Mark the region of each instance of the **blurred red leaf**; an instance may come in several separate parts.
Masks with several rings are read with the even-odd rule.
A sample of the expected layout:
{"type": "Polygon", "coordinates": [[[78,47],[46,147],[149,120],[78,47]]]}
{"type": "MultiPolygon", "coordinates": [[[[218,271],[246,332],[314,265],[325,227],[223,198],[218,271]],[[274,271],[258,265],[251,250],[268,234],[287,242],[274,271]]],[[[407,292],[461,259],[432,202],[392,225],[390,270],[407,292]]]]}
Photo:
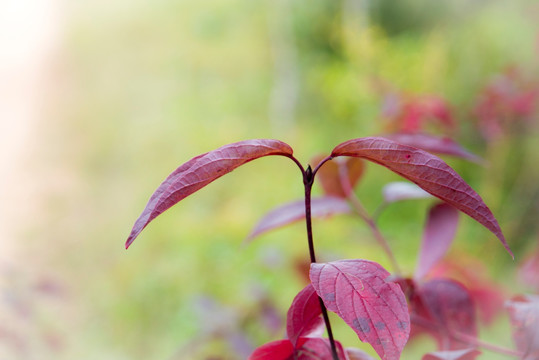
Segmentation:
{"type": "Polygon", "coordinates": [[[445,203],[439,203],[430,208],[424,232],[414,278],[417,279],[422,279],[429,271],[445,254],[449,248],[455,236],[458,223],[458,211],[452,206],[445,203]]]}
{"type": "Polygon", "coordinates": [[[522,360],[535,360],[539,358],[539,295],[523,295],[512,298],[506,305],[509,312],[511,323],[513,327],[513,338],[518,351],[523,353],[522,360]]]}
{"type": "Polygon", "coordinates": [[[448,137],[442,137],[421,133],[395,133],[382,136],[403,145],[407,145],[421,149],[431,153],[454,156],[466,159],[478,163],[483,163],[482,159],[466,150],[455,141],[448,137]]]}
{"type": "MultiPolygon", "coordinates": [[[[320,338],[301,338],[304,342],[296,351],[296,355],[298,360],[333,360],[330,343],[328,339],[320,338]]],[[[341,344],[337,341],[335,341],[336,348],[338,357],[341,360],[348,360],[345,352],[341,344]]]]}
{"type": "MultiPolygon", "coordinates": [[[[346,185],[353,189],[365,171],[365,166],[364,161],[358,158],[350,158],[344,159],[340,158],[333,161],[329,161],[319,168],[317,175],[325,194],[329,196],[334,196],[342,198],[346,198],[348,193],[347,189],[343,188],[343,181],[342,176],[345,176],[346,185]]],[[[312,160],[313,164],[317,164],[325,158],[325,156],[319,156],[312,160]]]]}
{"type": "Polygon", "coordinates": [[[536,80],[528,80],[530,76],[523,76],[516,67],[510,67],[504,72],[495,76],[490,83],[484,87],[480,94],[474,109],[474,115],[479,119],[478,126],[480,131],[487,140],[491,140],[505,136],[514,133],[522,133],[533,123],[534,117],[538,109],[539,91],[539,85],[536,80]]]}
{"type": "Polygon", "coordinates": [[[386,85],[381,89],[385,94],[384,101],[382,105],[382,117],[386,118],[390,123],[390,130],[402,132],[413,133],[421,131],[428,125],[437,125],[442,127],[445,132],[449,132],[454,129],[455,124],[449,104],[443,98],[433,95],[414,96],[391,89],[386,85]]]}
{"type": "Polygon", "coordinates": [[[475,307],[470,294],[466,288],[460,284],[450,279],[434,279],[415,287],[415,291],[412,295],[410,300],[412,315],[412,332],[414,336],[420,333],[425,332],[437,339],[440,348],[452,350],[464,349],[469,347],[469,343],[458,340],[455,336],[462,334],[473,337],[477,337],[477,331],[475,311],[475,307]]]}
{"type": "Polygon", "coordinates": [[[338,145],[332,152],[332,157],[344,156],[361,157],[384,166],[396,173],[415,183],[423,189],[433,195],[450,204],[479,222],[497,236],[509,253],[513,256],[496,219],[479,195],[449,166],[442,160],[435,156],[419,149],[397,143],[388,139],[372,137],[353,139],[338,145]]]}
{"type": "Polygon", "coordinates": [[[475,304],[482,304],[478,308],[478,313],[481,321],[486,324],[490,324],[494,320],[495,316],[502,311],[506,296],[500,284],[493,281],[488,275],[488,270],[482,262],[475,258],[468,257],[464,254],[460,254],[454,259],[445,259],[441,261],[430,271],[429,276],[434,278],[439,277],[450,278],[456,280],[464,285],[468,290],[475,304]]]}
{"type": "Polygon", "coordinates": [[[293,152],[290,146],[278,140],[264,139],[257,139],[243,141],[223,146],[217,149],[195,157],[182,165],[166,178],[153,194],[142,213],[136,221],[126,243],[126,249],[152,220],[178,202],[222,176],[232,171],[241,165],[261,157],[272,155],[292,156],[293,152]]]}
{"type": "Polygon", "coordinates": [[[321,316],[321,310],[319,298],[312,285],[310,283],[296,295],[287,313],[287,335],[293,345],[295,346],[299,337],[306,337],[319,331],[324,324],[321,316]]]}
{"type": "Polygon", "coordinates": [[[425,191],[415,184],[413,183],[399,181],[397,182],[392,182],[385,185],[382,190],[383,197],[385,202],[389,204],[395,202],[405,200],[413,199],[432,198],[432,195],[425,191]]]}
{"type": "Polygon", "coordinates": [[[386,281],[390,281],[395,283],[399,285],[401,289],[407,298],[410,298],[410,295],[415,291],[416,283],[412,278],[409,278],[396,275],[391,275],[390,277],[386,279],[386,281]]]}
{"type": "MultiPolygon", "coordinates": [[[[300,200],[277,207],[269,212],[256,224],[254,228],[245,240],[249,241],[262,234],[271,230],[287,225],[305,218],[305,204],[304,200],[300,200]]],[[[327,197],[312,198],[311,203],[311,216],[317,218],[329,217],[333,215],[349,213],[351,212],[350,206],[346,200],[336,197],[325,196],[327,197]]]]}
{"type": "Polygon", "coordinates": [[[453,128],[453,121],[450,109],[446,101],[439,97],[430,95],[414,98],[404,104],[402,111],[401,122],[403,130],[411,132],[420,130],[424,125],[425,120],[434,119],[438,120],[443,125],[448,128],[453,128]]]}
{"type": "Polygon", "coordinates": [[[328,309],[336,313],[354,330],[361,340],[370,343],[381,358],[390,360],[399,358],[403,348],[408,339],[410,328],[409,315],[405,297],[401,289],[397,284],[385,281],[390,274],[378,264],[365,260],[342,260],[328,263],[312,263],[310,277],[314,288],[328,309]]]}
{"type": "Polygon", "coordinates": [[[442,351],[432,352],[427,354],[422,357],[422,360],[475,360],[477,356],[481,354],[481,352],[477,350],[473,349],[461,349],[463,350],[446,351],[442,351]]]}
{"type": "Polygon", "coordinates": [[[284,339],[271,342],[263,345],[258,348],[249,356],[248,360],[293,360],[294,348],[293,344],[288,339],[284,339]]]}
{"type": "MultiPolygon", "coordinates": [[[[306,338],[303,337],[298,339],[296,349],[288,339],[275,341],[265,344],[258,348],[249,356],[248,360],[333,360],[330,343],[328,339],[318,338],[306,338]]],[[[335,341],[338,356],[340,360],[348,360],[347,356],[341,344],[337,341],[335,341]]]]}

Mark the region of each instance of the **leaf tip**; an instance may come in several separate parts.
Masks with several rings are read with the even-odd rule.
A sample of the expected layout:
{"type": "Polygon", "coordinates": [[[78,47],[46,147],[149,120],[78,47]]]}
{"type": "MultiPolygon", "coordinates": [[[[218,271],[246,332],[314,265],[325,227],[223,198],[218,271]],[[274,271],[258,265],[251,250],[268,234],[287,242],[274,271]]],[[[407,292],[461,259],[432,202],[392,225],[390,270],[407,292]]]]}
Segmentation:
{"type": "Polygon", "coordinates": [[[127,250],[131,245],[137,237],[140,232],[135,232],[133,231],[129,236],[126,241],[125,244],[125,249],[127,250]]]}
{"type": "Polygon", "coordinates": [[[507,242],[503,234],[500,229],[500,233],[496,235],[502,243],[502,244],[506,250],[512,258],[512,260],[515,260],[515,258],[514,254],[507,243],[507,242]]]}

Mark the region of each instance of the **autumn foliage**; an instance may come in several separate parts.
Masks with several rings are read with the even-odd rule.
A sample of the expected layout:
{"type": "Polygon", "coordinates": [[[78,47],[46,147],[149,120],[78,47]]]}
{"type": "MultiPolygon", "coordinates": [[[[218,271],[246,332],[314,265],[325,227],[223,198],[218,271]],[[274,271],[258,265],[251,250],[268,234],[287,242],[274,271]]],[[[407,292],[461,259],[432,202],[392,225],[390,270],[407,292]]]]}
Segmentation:
{"type": "MultiPolygon", "coordinates": [[[[458,269],[443,260],[456,234],[459,211],[474,219],[495,235],[512,257],[511,251],[495,217],[479,195],[445,162],[430,152],[481,162],[479,158],[466,150],[450,138],[438,137],[415,131],[395,133],[382,137],[358,138],[337,145],[328,156],[314,158],[315,167],[304,168],[294,156],[291,146],[277,140],[249,140],[227,145],[191,159],[168,176],[152,195],[146,207],[136,222],[125,246],[130,246],[144,228],[159,215],[183,199],[243,164],[265,156],[278,155],[291,159],[300,169],[305,187],[305,198],[276,208],[263,217],[247,237],[251,241],[266,232],[299,220],[306,220],[310,259],[310,282],[293,300],[287,314],[286,338],[262,345],[251,354],[249,360],[337,359],[373,359],[358,348],[344,348],[341,343],[333,338],[327,310],[334,312],[355,332],[360,340],[371,345],[381,359],[399,359],[407,342],[419,334],[427,334],[437,341],[439,350],[424,355],[423,360],[475,359],[479,354],[477,304],[486,296],[502,297],[501,293],[480,279],[480,274],[467,273],[461,269],[460,276],[453,276],[458,269]],[[411,182],[388,184],[384,189],[385,205],[405,199],[432,197],[440,200],[429,209],[414,277],[402,277],[392,252],[372,217],[363,208],[353,191],[359,182],[365,169],[365,160],[385,167],[411,182]],[[380,245],[393,262],[393,275],[377,263],[362,259],[351,259],[322,263],[316,261],[311,222],[311,217],[327,217],[339,214],[355,214],[367,222],[380,245]],[[317,174],[325,194],[311,199],[311,189],[317,174]]],[[[536,297],[519,296],[507,304],[515,330],[516,350],[500,350],[527,360],[536,358],[539,347],[537,337],[538,301],[536,297]]],[[[432,100],[404,108],[409,113],[401,119],[406,129],[417,125],[422,116],[433,115],[448,126],[451,119],[440,102],[432,100]]],[[[490,310],[490,317],[500,307],[490,310]]]]}

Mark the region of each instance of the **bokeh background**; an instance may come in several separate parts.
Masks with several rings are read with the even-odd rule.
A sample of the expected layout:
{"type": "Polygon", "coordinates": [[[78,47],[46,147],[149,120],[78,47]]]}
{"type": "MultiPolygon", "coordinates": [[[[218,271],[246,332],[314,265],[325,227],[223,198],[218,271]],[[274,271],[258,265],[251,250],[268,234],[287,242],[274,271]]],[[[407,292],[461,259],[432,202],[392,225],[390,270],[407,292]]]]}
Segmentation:
{"type": "MultiPolygon", "coordinates": [[[[123,241],[154,189],[175,168],[192,157],[225,144],[249,138],[277,138],[290,144],[303,164],[319,153],[329,153],[336,144],[352,138],[398,131],[411,125],[433,134],[450,136],[485,160],[483,166],[450,157],[446,159],[483,197],[499,220],[517,260],[512,261],[492,234],[463,215],[450,255],[481,271],[507,295],[537,290],[528,282],[519,280],[519,266],[537,250],[538,171],[539,5],[533,0],[452,1],[402,0],[326,0],[296,1],[209,0],[205,1],[140,0],[122,1],[3,0],[0,7],[0,358],[10,359],[243,359],[258,345],[283,337],[286,308],[305,283],[305,266],[308,256],[304,225],[297,224],[266,234],[247,246],[243,241],[257,220],[276,205],[302,197],[302,180],[296,167],[286,159],[272,156],[246,165],[183,201],[149,226],[127,252],[123,241]],[[441,105],[445,115],[429,110],[433,103],[441,105]]],[[[355,218],[344,216],[315,221],[315,239],[320,259],[365,258],[389,265],[366,226],[355,218]]],[[[378,223],[406,274],[412,275],[426,212],[433,200],[418,200],[392,204],[379,216],[378,223]]],[[[370,163],[356,192],[371,213],[382,202],[381,185],[399,178],[370,163]]],[[[481,327],[481,339],[512,347],[507,316],[502,311],[489,326],[481,327]]],[[[336,336],[346,345],[373,351],[335,318],[336,336]]],[[[402,359],[417,359],[435,346],[433,341],[425,337],[409,345],[402,359]]],[[[489,359],[507,358],[487,353],[489,359]]]]}

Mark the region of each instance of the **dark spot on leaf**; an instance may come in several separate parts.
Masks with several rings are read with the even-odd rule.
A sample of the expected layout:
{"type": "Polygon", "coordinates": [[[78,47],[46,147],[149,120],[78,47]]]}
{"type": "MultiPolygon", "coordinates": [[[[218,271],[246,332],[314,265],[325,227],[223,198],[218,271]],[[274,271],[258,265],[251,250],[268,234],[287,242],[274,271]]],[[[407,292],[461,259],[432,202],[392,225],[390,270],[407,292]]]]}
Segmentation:
{"type": "Polygon", "coordinates": [[[364,333],[369,333],[371,329],[370,328],[370,322],[367,318],[363,318],[359,317],[361,318],[354,319],[352,323],[353,328],[355,328],[355,329],[363,332],[364,333]]]}
{"type": "Polygon", "coordinates": [[[407,154],[405,155],[406,159],[410,159],[411,157],[411,155],[409,154],[407,154]]]}
{"type": "Polygon", "coordinates": [[[398,328],[402,330],[406,330],[408,327],[408,322],[404,321],[399,321],[397,324],[398,328]]]}
{"type": "Polygon", "coordinates": [[[375,328],[378,330],[384,330],[386,327],[385,323],[381,322],[378,322],[374,324],[375,328]]]}
{"type": "Polygon", "coordinates": [[[324,296],[324,300],[327,301],[335,301],[335,293],[326,293],[324,296]]]}

